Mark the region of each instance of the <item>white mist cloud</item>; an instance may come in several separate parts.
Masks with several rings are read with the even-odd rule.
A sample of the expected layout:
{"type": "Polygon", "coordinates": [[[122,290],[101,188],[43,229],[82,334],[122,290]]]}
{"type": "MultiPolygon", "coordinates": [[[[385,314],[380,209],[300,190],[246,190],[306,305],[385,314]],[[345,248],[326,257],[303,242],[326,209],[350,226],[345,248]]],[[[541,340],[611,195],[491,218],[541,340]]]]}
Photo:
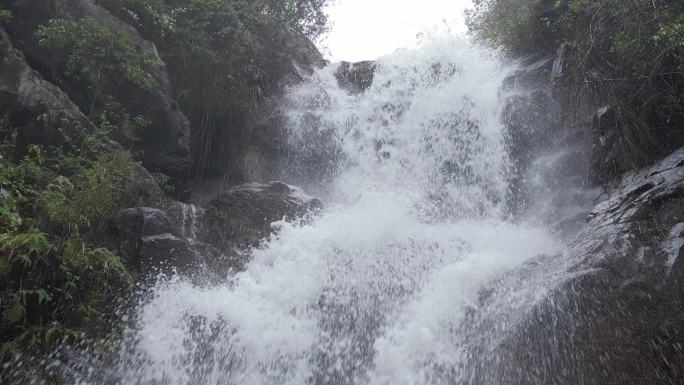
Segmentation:
{"type": "Polygon", "coordinates": [[[336,0],[328,9],[333,30],[319,44],[329,59],[355,61],[376,58],[402,48],[414,45],[420,33],[450,31],[454,33],[464,33],[466,29],[464,22],[464,10],[472,5],[471,0],[336,0]]]}

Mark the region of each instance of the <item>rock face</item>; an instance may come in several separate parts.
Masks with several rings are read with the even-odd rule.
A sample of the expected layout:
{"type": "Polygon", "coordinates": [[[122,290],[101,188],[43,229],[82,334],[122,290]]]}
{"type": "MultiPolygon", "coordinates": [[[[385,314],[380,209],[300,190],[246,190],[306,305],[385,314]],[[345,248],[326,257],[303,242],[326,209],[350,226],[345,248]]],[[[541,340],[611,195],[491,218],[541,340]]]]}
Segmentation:
{"type": "MultiPolygon", "coordinates": [[[[103,92],[110,95],[132,115],[143,115],[148,117],[151,124],[145,131],[144,136],[138,139],[124,138],[115,138],[125,144],[129,144],[142,152],[143,166],[154,172],[161,172],[173,178],[179,196],[188,196],[190,169],[190,124],[173,99],[170,81],[164,63],[159,59],[159,65],[145,68],[154,78],[156,85],[152,91],[139,90],[129,86],[123,89],[116,81],[102,84],[103,92]]],[[[140,52],[149,52],[156,55],[156,46],[142,38],[136,30],[124,23],[90,0],[12,0],[5,5],[15,15],[7,25],[8,30],[18,48],[25,54],[30,63],[49,79],[57,77],[64,64],[57,60],[58,56],[38,43],[35,33],[38,27],[53,18],[91,18],[104,25],[113,27],[125,32],[140,52]]],[[[78,87],[66,87],[66,92],[75,100],[82,96],[78,87]]]]}
{"type": "MultiPolygon", "coordinates": [[[[0,130],[3,139],[14,144],[14,157],[18,159],[24,156],[29,146],[33,144],[46,146],[58,144],[63,140],[58,131],[68,125],[77,125],[89,132],[95,129],[91,122],[60,88],[43,79],[41,75],[30,67],[23,54],[14,48],[6,32],[0,27],[0,130]]],[[[163,195],[156,182],[144,167],[135,165],[134,179],[126,187],[126,204],[131,206],[161,202],[163,195]]],[[[105,144],[110,150],[122,148],[119,144],[108,139],[105,144]]]]}
{"type": "MultiPolygon", "coordinates": [[[[254,62],[264,63],[260,92],[263,99],[254,105],[255,110],[248,110],[243,107],[231,109],[231,120],[223,119],[212,122],[215,127],[201,146],[197,141],[197,137],[193,137],[195,170],[202,176],[195,180],[193,190],[205,191],[217,195],[228,187],[247,182],[266,183],[279,178],[279,168],[286,150],[286,133],[284,125],[287,119],[281,103],[283,94],[287,87],[301,81],[316,68],[323,66],[326,62],[322,55],[308,38],[281,25],[271,25],[253,36],[259,47],[254,62]],[[198,152],[197,147],[206,149],[198,152]]],[[[205,131],[201,126],[203,118],[190,115],[193,125],[193,133],[205,131]]]]}
{"type": "Polygon", "coordinates": [[[369,88],[372,84],[377,66],[377,63],[373,61],[364,61],[362,62],[353,63],[347,62],[342,62],[336,71],[335,76],[338,82],[339,86],[354,94],[363,92],[369,88]]]}
{"type": "Polygon", "coordinates": [[[116,224],[119,234],[120,248],[124,253],[130,266],[142,273],[159,270],[168,271],[174,269],[186,273],[192,268],[199,264],[200,259],[186,239],[182,237],[180,229],[176,226],[165,212],[152,208],[138,207],[123,210],[119,214],[116,224]]]}
{"type": "Polygon", "coordinates": [[[570,246],[563,256],[542,256],[493,285],[472,307],[463,326],[464,365],[469,382],[482,385],[565,384],[684,384],[684,284],[682,255],[684,220],[684,147],[651,167],[625,174],[634,164],[628,158],[632,152],[621,146],[614,112],[610,107],[597,109],[590,99],[579,107],[579,118],[569,125],[560,107],[572,102],[568,91],[553,85],[563,79],[561,49],[557,58],[530,59],[508,83],[512,86],[522,86],[530,92],[516,93],[509,98],[504,113],[510,157],[517,172],[511,202],[524,213],[541,208],[548,226],[562,233],[570,246]],[[535,180],[541,180],[541,191],[534,191],[535,180]]]}
{"type": "MultiPolygon", "coordinates": [[[[3,139],[14,143],[15,158],[21,158],[31,144],[53,145],[59,144],[63,137],[58,132],[67,124],[77,124],[83,129],[92,131],[95,127],[62,90],[44,79],[28,65],[22,53],[15,49],[4,30],[0,27],[0,131],[4,135],[3,139]]],[[[150,261],[167,261],[170,265],[181,266],[188,264],[195,257],[188,245],[163,212],[155,209],[148,208],[123,210],[119,223],[119,228],[127,244],[122,247],[133,255],[144,253],[150,261]]],[[[134,169],[134,179],[126,186],[125,205],[132,205],[159,202],[165,199],[157,184],[144,167],[136,165],[134,169]]],[[[121,148],[120,144],[106,139],[105,146],[112,150],[121,148]]],[[[137,260],[133,263],[138,268],[142,268],[143,261],[137,260]]]]}
{"type": "Polygon", "coordinates": [[[578,235],[573,250],[581,258],[573,269],[578,275],[565,284],[563,305],[546,311],[549,317],[562,313],[572,318],[571,328],[565,337],[577,361],[565,364],[576,372],[575,381],[588,384],[601,384],[615,381],[625,384],[652,384],[655,378],[665,385],[684,382],[684,302],[680,253],[682,246],[681,231],[684,218],[684,149],[681,149],[652,167],[625,175],[619,187],[594,209],[586,229],[578,235]]]}
{"type": "MultiPolygon", "coordinates": [[[[228,186],[246,182],[265,182],[275,179],[284,150],[283,114],[279,101],[282,93],[288,85],[300,81],[315,68],[325,64],[325,60],[312,42],[305,36],[277,23],[260,26],[259,33],[245,29],[237,14],[226,11],[212,19],[217,35],[212,37],[219,45],[218,50],[231,51],[235,45],[229,41],[223,45],[221,34],[249,35],[249,43],[254,45],[253,57],[244,58],[245,62],[255,63],[259,68],[259,79],[245,79],[245,83],[256,83],[254,94],[245,96],[249,101],[226,101],[226,113],[208,117],[206,109],[183,106],[192,122],[188,120],[174,99],[172,81],[179,82],[187,77],[187,70],[183,64],[170,61],[168,67],[160,57],[178,57],[178,52],[157,52],[157,47],[144,37],[154,39],[153,35],[134,16],[113,5],[113,14],[93,0],[12,0],[2,4],[15,15],[5,24],[14,44],[25,56],[29,64],[47,80],[58,84],[85,113],[89,114],[91,99],[82,84],[62,76],[65,64],[62,56],[40,45],[35,34],[38,27],[53,18],[92,19],[103,25],[123,32],[139,52],[152,53],[160,65],[145,65],[145,71],[153,75],[156,85],[151,91],[125,86],[115,80],[103,81],[100,93],[111,96],[131,117],[146,116],[151,124],[143,130],[136,129],[129,119],[117,125],[124,127],[131,126],[130,130],[123,130],[112,138],[138,155],[144,167],[150,171],[163,173],[171,177],[176,199],[189,200],[191,174],[197,177],[193,186],[217,194],[228,186]]],[[[235,66],[233,53],[228,51],[226,67],[235,66]]],[[[172,44],[167,50],[181,49],[172,44]]],[[[239,67],[234,75],[243,72],[239,67]]]]}
{"type": "Polygon", "coordinates": [[[505,87],[507,94],[502,117],[505,128],[505,141],[512,167],[508,203],[513,213],[520,215],[531,215],[537,218],[543,218],[548,226],[564,234],[569,234],[583,226],[585,217],[593,207],[594,200],[600,191],[590,184],[592,166],[588,160],[592,154],[591,119],[580,119],[570,124],[563,119],[562,106],[566,96],[553,85],[563,76],[562,69],[563,50],[559,50],[558,56],[540,57],[534,56],[522,61],[515,73],[506,80],[505,87]]]}
{"type": "Polygon", "coordinates": [[[481,300],[479,312],[489,314],[473,321],[474,328],[480,332],[478,341],[471,341],[474,351],[485,346],[491,353],[472,357],[488,357],[486,361],[473,363],[472,376],[478,384],[655,384],[684,384],[684,237],[684,147],[652,167],[625,175],[618,187],[606,194],[590,215],[587,225],[576,237],[566,256],[541,258],[519,273],[516,283],[508,286],[511,292],[497,294],[506,300],[497,302],[495,294],[481,300]],[[544,299],[524,304],[511,299],[530,289],[544,299]]]}
{"type": "Polygon", "coordinates": [[[93,129],[92,124],[70,100],[62,90],[45,80],[27,64],[22,53],[15,49],[5,31],[0,26],[0,130],[4,139],[8,139],[14,143],[17,158],[22,156],[30,144],[45,145],[56,144],[60,141],[59,129],[64,123],[77,124],[86,129],[93,129]]]}

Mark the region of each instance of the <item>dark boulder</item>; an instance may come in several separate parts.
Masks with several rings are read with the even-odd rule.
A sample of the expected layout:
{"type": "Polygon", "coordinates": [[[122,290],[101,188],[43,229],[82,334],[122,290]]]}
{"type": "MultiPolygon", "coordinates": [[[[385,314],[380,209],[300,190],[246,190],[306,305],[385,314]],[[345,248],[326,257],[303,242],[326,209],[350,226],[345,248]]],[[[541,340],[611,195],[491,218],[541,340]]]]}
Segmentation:
{"type": "Polygon", "coordinates": [[[117,227],[126,238],[131,239],[138,239],[142,237],[162,234],[167,233],[180,237],[181,232],[165,212],[158,209],[143,207],[136,207],[123,210],[119,213],[117,220],[117,227]]]}
{"type": "Polygon", "coordinates": [[[228,189],[206,205],[200,219],[198,239],[226,252],[237,249],[249,249],[257,246],[274,231],[271,223],[282,220],[296,220],[305,217],[309,212],[320,209],[322,205],[320,201],[306,196],[300,190],[279,182],[273,182],[266,184],[249,183],[228,189]]]}
{"type": "Polygon", "coordinates": [[[133,179],[126,185],[125,189],[124,200],[122,206],[126,207],[151,206],[156,207],[161,207],[168,198],[164,195],[157,182],[147,169],[136,162],[134,169],[133,179]]]}
{"type": "Polygon", "coordinates": [[[194,274],[200,265],[205,265],[208,278],[223,277],[230,272],[243,270],[249,258],[249,251],[260,244],[276,231],[271,223],[283,220],[290,221],[308,220],[308,215],[314,213],[322,207],[321,202],[307,196],[298,189],[279,182],[272,182],[267,184],[245,184],[228,189],[211,201],[198,206],[168,200],[162,203],[164,211],[153,208],[139,207],[122,210],[119,214],[116,224],[120,249],[125,252],[132,266],[145,272],[158,268],[168,271],[175,269],[184,274],[194,274]]]}
{"type": "Polygon", "coordinates": [[[340,63],[335,75],[339,86],[353,94],[361,93],[368,89],[372,84],[377,66],[377,63],[373,61],[365,61],[356,63],[344,62],[340,63]]]}
{"type": "MultiPolygon", "coordinates": [[[[189,185],[190,161],[190,124],[173,99],[171,86],[165,65],[158,56],[155,45],[141,37],[135,29],[121,21],[91,0],[11,0],[5,5],[15,15],[7,25],[7,29],[18,49],[24,53],[32,65],[48,79],[59,79],[65,64],[59,61],[60,56],[51,50],[40,45],[35,34],[38,27],[53,18],[91,18],[105,26],[122,31],[127,35],[139,51],[150,53],[156,56],[158,65],[146,65],[145,70],[153,76],[156,84],[151,91],[129,87],[123,87],[116,81],[106,82],[101,85],[102,93],[110,95],[133,116],[139,115],[148,117],[151,123],[140,138],[128,136],[114,137],[118,141],[141,152],[143,165],[153,172],[161,172],[172,177],[179,196],[187,196],[189,185]]],[[[64,90],[76,101],[83,99],[83,89],[76,84],[65,84],[64,90]]],[[[80,106],[87,109],[85,105],[80,106]]]]}
{"type": "Polygon", "coordinates": [[[199,257],[195,252],[187,240],[180,238],[169,233],[165,233],[156,235],[144,236],[140,240],[138,263],[138,268],[144,272],[158,272],[187,274],[193,272],[199,267],[200,261],[199,257]]]}

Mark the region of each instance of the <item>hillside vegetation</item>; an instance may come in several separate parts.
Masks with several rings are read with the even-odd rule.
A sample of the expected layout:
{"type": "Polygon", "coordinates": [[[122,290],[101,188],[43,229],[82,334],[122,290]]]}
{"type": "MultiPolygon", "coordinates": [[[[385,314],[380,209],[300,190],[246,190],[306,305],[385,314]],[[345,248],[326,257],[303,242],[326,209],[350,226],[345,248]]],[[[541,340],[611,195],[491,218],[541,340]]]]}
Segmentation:
{"type": "Polygon", "coordinates": [[[557,85],[576,99],[565,107],[582,105],[579,98],[599,106],[610,106],[615,114],[616,141],[629,167],[643,166],[673,151],[684,143],[684,2],[676,0],[479,0],[468,16],[468,25],[472,34],[483,43],[497,47],[514,56],[555,53],[564,46],[564,77],[557,85]]]}
{"type": "MultiPolygon", "coordinates": [[[[116,317],[115,306],[129,296],[137,275],[112,237],[112,224],[121,209],[147,203],[129,196],[127,189],[139,175],[149,175],[137,162],[144,162],[144,151],[170,135],[151,131],[168,129],[170,121],[181,128],[185,118],[166,94],[172,92],[191,124],[193,170],[189,175],[156,173],[157,183],[170,194],[180,196],[188,178],[207,172],[212,162],[211,153],[227,146],[224,133],[238,117],[255,113],[260,102],[275,91],[281,63],[293,60],[272,37],[276,30],[314,39],[327,29],[327,19],[322,10],[325,0],[98,0],[62,2],[77,12],[94,10],[92,16],[74,17],[62,14],[45,20],[24,19],[26,14],[44,12],[37,4],[27,6],[20,1],[0,7],[0,33],[3,37],[0,63],[21,76],[42,77],[59,87],[45,86],[46,98],[28,106],[1,101],[0,120],[0,363],[18,354],[43,350],[60,341],[77,342],[85,338],[106,338],[116,317]],[[53,98],[77,111],[54,109],[42,114],[30,114],[53,98]],[[22,70],[27,61],[40,75],[22,70]],[[151,100],[157,105],[154,114],[145,102],[151,100]],[[22,34],[27,26],[32,26],[28,36],[22,34]],[[25,50],[26,56],[16,53],[15,48],[25,50]],[[107,8],[116,18],[94,4],[107,8]]],[[[10,90],[20,80],[0,78],[10,90]]]]}
{"type": "Polygon", "coordinates": [[[221,144],[245,140],[241,127],[247,126],[254,119],[264,98],[276,91],[278,78],[283,71],[282,66],[292,59],[284,56],[281,28],[295,30],[313,41],[328,29],[327,17],[322,8],[329,0],[101,0],[101,5],[136,27],[144,37],[155,43],[168,68],[179,104],[193,125],[192,145],[193,175],[221,174],[224,165],[236,159],[221,159],[227,156],[221,144]]]}

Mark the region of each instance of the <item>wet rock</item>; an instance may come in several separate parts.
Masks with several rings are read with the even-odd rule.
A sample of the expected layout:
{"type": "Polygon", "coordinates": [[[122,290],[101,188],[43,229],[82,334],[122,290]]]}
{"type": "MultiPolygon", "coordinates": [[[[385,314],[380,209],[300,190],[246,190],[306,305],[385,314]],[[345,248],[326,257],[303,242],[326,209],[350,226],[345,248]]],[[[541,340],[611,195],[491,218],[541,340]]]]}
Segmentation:
{"type": "Polygon", "coordinates": [[[567,58],[567,51],[568,43],[563,43],[557,48],[555,59],[554,58],[551,74],[552,80],[555,82],[560,81],[565,75],[565,66],[567,58]]]}
{"type": "Polygon", "coordinates": [[[579,235],[574,251],[582,258],[574,269],[585,272],[569,283],[576,294],[561,292],[583,306],[576,310],[564,309],[577,317],[572,326],[585,336],[569,340],[584,357],[577,365],[582,376],[592,383],[606,383],[611,378],[622,383],[639,384],[653,383],[655,378],[663,384],[684,382],[684,316],[684,282],[677,265],[682,245],[682,223],[684,215],[684,149],[680,149],[670,156],[652,167],[625,175],[617,188],[610,192],[610,197],[595,207],[586,230],[579,235]],[[590,317],[582,312],[594,312],[598,317],[590,317]],[[602,366],[594,365],[597,360],[603,360],[602,366]],[[590,286],[584,282],[597,282],[590,286]]]}
{"type": "Polygon", "coordinates": [[[550,86],[555,77],[554,74],[555,63],[559,60],[558,57],[541,52],[541,53],[532,54],[518,60],[518,68],[513,74],[504,80],[504,90],[521,89],[531,89],[546,88],[550,86]]]}
{"type": "Polygon", "coordinates": [[[136,207],[123,210],[119,213],[117,220],[117,226],[123,235],[127,238],[136,240],[142,237],[169,233],[179,237],[182,235],[180,231],[165,212],[158,209],[143,207],[136,207]]]}
{"type": "MultiPolygon", "coordinates": [[[[279,169],[287,144],[287,131],[285,127],[287,120],[284,94],[289,87],[300,82],[318,68],[327,63],[316,47],[306,36],[279,23],[265,23],[256,30],[245,27],[244,23],[238,23],[231,33],[240,37],[226,37],[216,36],[218,57],[225,58],[226,73],[239,78],[244,71],[242,62],[235,60],[234,46],[244,39],[255,45],[256,50],[250,54],[249,60],[258,67],[259,78],[250,80],[259,94],[252,103],[235,103],[228,98],[224,99],[229,108],[226,113],[213,115],[208,129],[204,109],[187,112],[193,125],[193,132],[200,133],[193,142],[194,171],[199,177],[191,190],[205,189],[204,184],[211,185],[221,184],[220,188],[214,191],[215,196],[226,187],[223,182],[233,185],[248,182],[266,183],[280,176],[279,169]]],[[[171,74],[182,74],[180,78],[188,78],[182,63],[176,63],[177,67],[172,69],[171,74]]],[[[169,59],[169,66],[173,65],[169,59]]]]}
{"type": "Polygon", "coordinates": [[[151,271],[169,271],[176,269],[180,272],[186,273],[198,265],[200,259],[193,249],[189,241],[182,237],[180,230],[164,211],[152,208],[141,207],[122,210],[119,214],[116,223],[119,234],[120,248],[128,258],[128,264],[144,274],[151,271]]]}
{"type": "Polygon", "coordinates": [[[199,223],[198,240],[212,245],[218,249],[229,252],[238,249],[248,249],[258,246],[260,242],[274,232],[271,224],[276,221],[301,219],[311,212],[319,209],[323,206],[319,200],[308,197],[298,189],[280,182],[273,182],[266,184],[250,183],[234,187],[225,191],[204,207],[204,212],[199,223]]]}
{"type": "Polygon", "coordinates": [[[667,256],[667,265],[669,269],[666,275],[665,285],[668,289],[673,291],[673,295],[684,300],[684,222],[679,222],[670,231],[670,236],[664,241],[662,246],[667,256]]]}
{"type": "Polygon", "coordinates": [[[353,63],[347,62],[342,62],[335,73],[335,76],[340,87],[341,87],[353,94],[361,93],[368,89],[372,84],[374,77],[375,71],[377,67],[377,63],[373,61],[364,61],[362,62],[353,63]]]}
{"type": "Polygon", "coordinates": [[[553,136],[560,126],[558,118],[558,105],[543,90],[538,90],[528,93],[515,95],[509,98],[506,102],[502,118],[506,128],[506,137],[507,145],[512,151],[511,157],[521,166],[526,168],[531,160],[541,152],[552,144],[553,136]]]}
{"type": "Polygon", "coordinates": [[[505,126],[505,144],[510,157],[514,172],[511,173],[510,182],[511,186],[508,198],[509,205],[518,213],[524,212],[532,202],[540,197],[533,197],[528,188],[531,173],[535,171],[535,164],[539,159],[555,157],[555,153],[563,151],[562,147],[570,147],[566,142],[560,147],[555,141],[568,136],[558,132],[560,127],[559,120],[558,106],[545,90],[540,89],[530,92],[517,93],[507,98],[502,115],[502,119],[505,126]]]}
{"type": "Polygon", "coordinates": [[[167,199],[156,181],[152,176],[147,169],[136,163],[134,169],[133,179],[126,185],[123,206],[126,207],[149,206],[160,207],[167,199]]]}
{"type": "MultiPolygon", "coordinates": [[[[153,172],[161,172],[173,178],[179,196],[187,197],[189,186],[190,158],[190,124],[173,99],[171,86],[165,65],[158,56],[156,48],[152,43],[142,38],[134,28],[124,23],[91,0],[13,0],[6,3],[6,7],[11,10],[14,16],[6,26],[18,49],[22,51],[32,65],[49,79],[59,78],[64,69],[65,64],[59,60],[61,56],[40,45],[35,34],[38,27],[53,18],[91,18],[104,25],[124,32],[140,52],[147,52],[156,55],[158,65],[149,65],[144,69],[153,76],[156,86],[150,91],[129,87],[122,87],[117,81],[105,82],[100,86],[102,93],[110,95],[133,116],[142,115],[150,119],[151,124],[141,137],[120,135],[114,138],[125,145],[141,152],[143,165],[153,172]]],[[[65,90],[76,103],[87,104],[83,97],[83,90],[76,84],[67,83],[65,90]]]]}
{"type": "Polygon", "coordinates": [[[624,175],[619,185],[608,192],[603,201],[597,204],[588,219],[587,225],[576,237],[565,257],[541,259],[517,273],[519,277],[496,287],[511,291],[499,298],[522,298],[511,294],[534,290],[537,299],[531,302],[505,301],[480,304],[477,313],[481,318],[473,322],[474,328],[481,328],[473,335],[471,356],[485,359],[473,363],[471,376],[480,384],[610,384],[684,384],[684,289],[682,253],[684,225],[684,147],[652,167],[624,175]]]}
{"type": "Polygon", "coordinates": [[[615,110],[611,107],[607,106],[599,109],[593,116],[592,131],[591,176],[594,183],[599,184],[606,184],[628,170],[623,153],[624,149],[620,147],[616,115],[615,110]]]}
{"type": "Polygon", "coordinates": [[[139,269],[142,271],[152,271],[172,272],[187,273],[197,268],[200,261],[198,257],[187,240],[180,238],[169,233],[140,237],[140,244],[138,262],[139,269]]]}

